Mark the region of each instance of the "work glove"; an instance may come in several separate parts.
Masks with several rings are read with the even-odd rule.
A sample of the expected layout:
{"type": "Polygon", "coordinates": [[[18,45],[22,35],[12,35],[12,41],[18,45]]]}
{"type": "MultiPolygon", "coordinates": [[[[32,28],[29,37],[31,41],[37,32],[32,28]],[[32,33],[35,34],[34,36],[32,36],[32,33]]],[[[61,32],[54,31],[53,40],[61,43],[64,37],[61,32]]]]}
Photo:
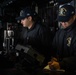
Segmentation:
{"type": "Polygon", "coordinates": [[[48,62],[49,68],[52,70],[59,70],[60,68],[59,62],[58,62],[56,58],[52,58],[51,61],[48,62]]]}
{"type": "Polygon", "coordinates": [[[56,58],[53,57],[51,60],[52,61],[49,61],[47,66],[44,67],[44,69],[53,70],[59,70],[60,68],[59,62],[58,62],[56,58]]]}

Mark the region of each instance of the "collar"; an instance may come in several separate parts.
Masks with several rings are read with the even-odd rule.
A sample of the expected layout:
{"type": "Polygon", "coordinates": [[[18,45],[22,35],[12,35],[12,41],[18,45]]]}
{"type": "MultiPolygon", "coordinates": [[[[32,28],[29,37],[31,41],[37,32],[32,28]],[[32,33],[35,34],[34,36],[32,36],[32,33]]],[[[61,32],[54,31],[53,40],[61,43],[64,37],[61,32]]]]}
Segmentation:
{"type": "Polygon", "coordinates": [[[27,28],[28,31],[30,31],[34,29],[36,25],[36,23],[34,23],[30,29],[27,28]]]}

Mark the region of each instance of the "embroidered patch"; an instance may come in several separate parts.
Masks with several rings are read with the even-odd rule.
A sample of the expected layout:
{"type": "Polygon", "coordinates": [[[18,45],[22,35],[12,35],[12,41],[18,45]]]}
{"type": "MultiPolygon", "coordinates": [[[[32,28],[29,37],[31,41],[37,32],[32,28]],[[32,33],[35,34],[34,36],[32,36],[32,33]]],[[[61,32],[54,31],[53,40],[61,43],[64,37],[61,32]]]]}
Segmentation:
{"type": "Polygon", "coordinates": [[[67,40],[67,46],[70,46],[71,44],[71,42],[72,38],[70,37],[68,37],[67,40]]]}
{"type": "Polygon", "coordinates": [[[23,10],[20,12],[20,16],[23,16],[24,11],[23,10]]]}
{"type": "Polygon", "coordinates": [[[64,8],[60,8],[59,11],[59,16],[66,16],[66,14],[67,10],[64,8]]]}

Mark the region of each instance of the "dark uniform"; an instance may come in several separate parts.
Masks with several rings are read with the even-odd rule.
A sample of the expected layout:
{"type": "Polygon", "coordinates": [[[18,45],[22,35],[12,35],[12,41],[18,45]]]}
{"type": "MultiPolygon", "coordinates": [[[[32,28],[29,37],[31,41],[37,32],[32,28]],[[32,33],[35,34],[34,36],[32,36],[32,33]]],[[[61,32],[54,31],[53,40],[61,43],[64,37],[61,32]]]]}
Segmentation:
{"type": "MultiPolygon", "coordinates": [[[[44,62],[40,63],[40,65],[42,67],[50,60],[51,54],[51,40],[50,42],[51,38],[50,28],[47,27],[43,25],[42,26],[41,19],[36,12],[28,8],[23,9],[21,12],[20,12],[20,16],[17,18],[15,19],[20,20],[21,20],[21,23],[23,26],[21,33],[19,37],[19,42],[17,43],[19,43],[24,46],[26,46],[24,47],[30,46],[35,50],[34,52],[30,52],[30,54],[29,54],[28,53],[24,54],[26,56],[27,54],[29,55],[28,56],[29,57],[24,57],[26,58],[25,59],[29,60],[30,64],[32,61],[30,61],[34,59],[33,58],[29,58],[32,53],[36,60],[37,58],[37,54],[33,54],[35,51],[40,54],[40,55],[44,55],[42,56],[46,59],[42,61],[44,62]]],[[[37,65],[34,61],[33,63],[35,63],[33,64],[37,66],[38,64],[37,65]]],[[[40,62],[39,59],[42,59],[40,58],[38,58],[38,61],[40,62]]],[[[32,51],[31,48],[30,51],[32,51]]],[[[27,66],[26,64],[25,68],[27,66]]],[[[22,55],[23,55],[23,54],[20,54],[22,55]]]]}
{"type": "Polygon", "coordinates": [[[76,70],[76,21],[75,19],[74,23],[67,28],[65,29],[61,29],[57,32],[55,37],[53,43],[54,50],[56,50],[56,54],[59,59],[60,62],[61,60],[60,64],[61,68],[64,68],[66,70],[72,70],[70,71],[75,70],[76,70]]]}
{"type": "Polygon", "coordinates": [[[46,64],[48,60],[49,62],[51,55],[51,39],[52,41],[51,36],[50,29],[44,26],[45,25],[41,25],[37,23],[34,25],[33,26],[31,29],[29,29],[25,27],[22,28],[21,35],[19,36],[20,38],[19,37],[19,42],[17,42],[24,46],[30,45],[32,48],[45,57],[46,61],[46,64]]]}

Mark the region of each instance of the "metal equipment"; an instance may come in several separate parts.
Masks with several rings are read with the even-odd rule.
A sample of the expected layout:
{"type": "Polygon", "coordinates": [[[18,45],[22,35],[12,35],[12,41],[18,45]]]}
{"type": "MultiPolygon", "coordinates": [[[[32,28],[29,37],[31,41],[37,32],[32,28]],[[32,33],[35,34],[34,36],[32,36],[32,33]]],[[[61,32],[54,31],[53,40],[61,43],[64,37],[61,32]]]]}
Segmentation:
{"type": "Polygon", "coordinates": [[[4,30],[4,39],[3,46],[5,50],[5,53],[10,53],[14,48],[14,32],[12,28],[12,24],[11,23],[7,23],[7,28],[8,29],[4,30]]]}

